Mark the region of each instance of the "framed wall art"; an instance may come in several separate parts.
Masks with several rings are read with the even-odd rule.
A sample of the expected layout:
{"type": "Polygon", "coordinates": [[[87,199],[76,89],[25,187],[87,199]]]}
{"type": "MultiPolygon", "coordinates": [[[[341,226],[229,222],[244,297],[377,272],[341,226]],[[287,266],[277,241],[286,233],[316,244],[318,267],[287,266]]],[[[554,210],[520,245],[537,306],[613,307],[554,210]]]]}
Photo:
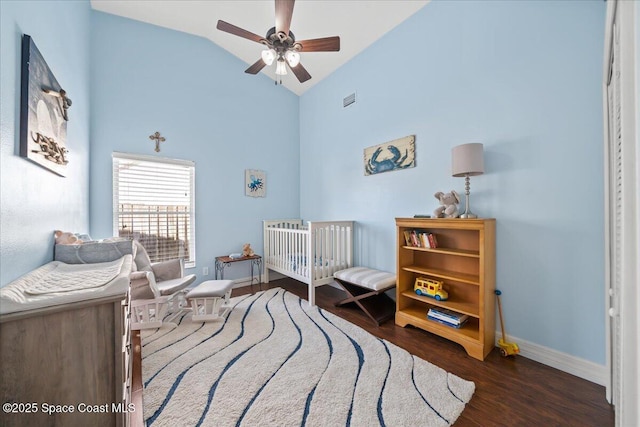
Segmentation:
{"type": "Polygon", "coordinates": [[[252,197],[266,197],[266,176],[265,172],[260,170],[246,169],[245,172],[245,195],[252,197]]]}
{"type": "Polygon", "coordinates": [[[22,39],[21,99],[20,112],[20,155],[61,176],[66,176],[66,171],[69,160],[68,155],[69,151],[66,146],[68,111],[71,101],[58,82],[30,36],[25,34],[22,39]]]}
{"type": "Polygon", "coordinates": [[[370,147],[364,149],[364,163],[365,175],[371,175],[391,171],[415,167],[415,135],[406,136],[406,137],[370,147]]]}

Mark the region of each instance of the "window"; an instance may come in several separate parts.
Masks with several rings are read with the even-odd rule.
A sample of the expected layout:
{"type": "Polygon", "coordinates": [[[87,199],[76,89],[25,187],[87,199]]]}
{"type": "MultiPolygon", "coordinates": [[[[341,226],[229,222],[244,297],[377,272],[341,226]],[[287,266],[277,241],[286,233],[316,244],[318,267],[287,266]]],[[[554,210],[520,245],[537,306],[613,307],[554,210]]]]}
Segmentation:
{"type": "Polygon", "coordinates": [[[185,267],[195,267],[195,219],[194,198],[195,162],[121,153],[113,153],[113,160],[113,223],[114,235],[133,239],[138,241],[145,247],[152,262],[157,262],[177,258],[184,258],[185,267]]]}

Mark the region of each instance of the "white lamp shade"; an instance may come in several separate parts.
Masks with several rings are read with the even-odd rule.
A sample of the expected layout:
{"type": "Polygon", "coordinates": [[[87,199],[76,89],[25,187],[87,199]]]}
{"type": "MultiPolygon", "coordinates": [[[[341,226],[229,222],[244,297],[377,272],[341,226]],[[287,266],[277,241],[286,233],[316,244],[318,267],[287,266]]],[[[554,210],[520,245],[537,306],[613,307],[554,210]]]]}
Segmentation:
{"type": "Polygon", "coordinates": [[[276,75],[286,75],[287,73],[285,62],[283,59],[278,59],[276,66],[276,75]]]}
{"type": "Polygon", "coordinates": [[[289,64],[292,68],[296,67],[299,64],[300,60],[300,56],[298,52],[289,50],[291,51],[287,51],[285,57],[289,64]]]}
{"type": "Polygon", "coordinates": [[[265,63],[268,66],[272,64],[275,58],[276,54],[275,50],[271,49],[266,49],[268,50],[263,50],[261,54],[262,59],[265,63]]]}
{"type": "Polygon", "coordinates": [[[483,144],[481,143],[469,143],[454,147],[452,150],[452,176],[457,177],[480,175],[484,173],[483,144]]]}

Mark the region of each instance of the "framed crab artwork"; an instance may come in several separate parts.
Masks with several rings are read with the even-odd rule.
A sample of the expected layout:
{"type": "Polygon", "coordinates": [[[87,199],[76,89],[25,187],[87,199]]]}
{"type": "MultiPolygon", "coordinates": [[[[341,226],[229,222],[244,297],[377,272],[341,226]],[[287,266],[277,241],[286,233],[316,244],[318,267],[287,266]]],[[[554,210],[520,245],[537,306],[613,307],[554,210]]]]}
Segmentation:
{"type": "Polygon", "coordinates": [[[365,175],[371,175],[391,171],[415,167],[415,135],[411,135],[396,140],[370,147],[364,149],[364,163],[365,175]]]}

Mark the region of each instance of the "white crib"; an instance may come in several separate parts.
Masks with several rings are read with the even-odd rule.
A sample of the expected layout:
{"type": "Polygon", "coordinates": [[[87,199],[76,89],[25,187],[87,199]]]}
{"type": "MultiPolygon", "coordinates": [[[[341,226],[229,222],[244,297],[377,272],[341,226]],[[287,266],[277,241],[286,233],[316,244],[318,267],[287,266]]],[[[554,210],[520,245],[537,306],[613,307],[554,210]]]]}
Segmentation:
{"type": "Polygon", "coordinates": [[[263,220],[264,232],[264,282],[269,283],[269,269],[308,284],[308,301],[311,306],[315,305],[315,287],[332,283],[334,272],[351,267],[353,262],[353,221],[315,221],[304,224],[302,220],[296,219],[289,220],[263,220]]]}

